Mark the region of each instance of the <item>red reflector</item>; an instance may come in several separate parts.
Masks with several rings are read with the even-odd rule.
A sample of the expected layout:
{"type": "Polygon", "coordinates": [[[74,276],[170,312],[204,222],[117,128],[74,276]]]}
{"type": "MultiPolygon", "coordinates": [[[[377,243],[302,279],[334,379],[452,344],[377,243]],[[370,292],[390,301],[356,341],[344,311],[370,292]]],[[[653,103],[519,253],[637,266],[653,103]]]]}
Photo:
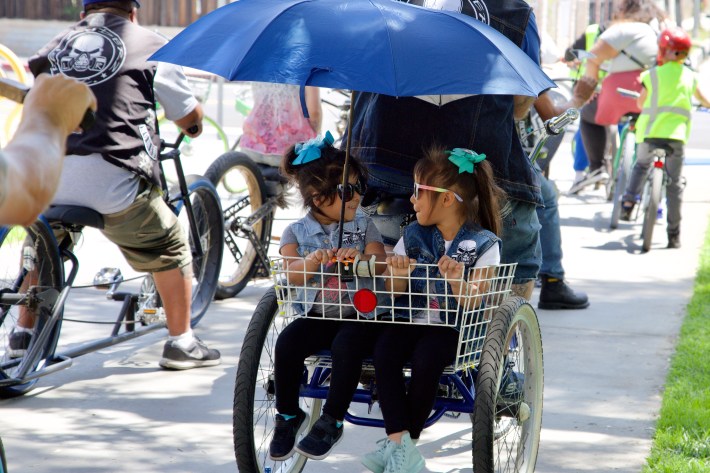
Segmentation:
{"type": "Polygon", "coordinates": [[[654,161],[654,167],[657,168],[663,168],[664,166],[664,162],[661,160],[658,160],[654,161]]]}
{"type": "Polygon", "coordinates": [[[353,298],[353,304],[357,311],[364,313],[372,312],[376,308],[377,304],[377,298],[376,294],[372,291],[368,289],[359,289],[355,294],[353,298]]]}

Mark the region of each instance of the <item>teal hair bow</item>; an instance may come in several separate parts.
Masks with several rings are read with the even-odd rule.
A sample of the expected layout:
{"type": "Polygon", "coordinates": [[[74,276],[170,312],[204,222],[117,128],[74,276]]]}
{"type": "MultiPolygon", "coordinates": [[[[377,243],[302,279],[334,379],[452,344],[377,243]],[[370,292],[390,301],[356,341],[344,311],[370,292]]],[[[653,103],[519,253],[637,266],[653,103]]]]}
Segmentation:
{"type": "Polygon", "coordinates": [[[459,174],[464,172],[473,173],[474,171],[474,164],[479,163],[486,159],[486,154],[479,154],[471,150],[462,148],[454,148],[453,150],[445,152],[449,155],[449,160],[459,168],[459,174]]]}
{"type": "Polygon", "coordinates": [[[332,134],[327,130],[323,138],[317,137],[306,142],[296,144],[294,150],[298,157],[293,161],[292,165],[302,165],[320,158],[321,156],[321,150],[327,146],[333,145],[334,141],[332,134]]]}

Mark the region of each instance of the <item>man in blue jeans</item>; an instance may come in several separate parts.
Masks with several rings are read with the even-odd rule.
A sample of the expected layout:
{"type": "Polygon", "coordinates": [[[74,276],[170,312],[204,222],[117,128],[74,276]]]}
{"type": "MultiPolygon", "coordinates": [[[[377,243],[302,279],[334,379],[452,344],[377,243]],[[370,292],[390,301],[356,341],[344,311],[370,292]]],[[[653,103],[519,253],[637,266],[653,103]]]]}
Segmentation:
{"type": "MultiPolygon", "coordinates": [[[[383,192],[409,199],[413,186],[412,166],[427,148],[436,145],[451,148],[462,147],[486,154],[494,168],[496,179],[508,196],[504,219],[502,263],[518,263],[514,281],[514,292],[529,299],[540,267],[541,255],[536,207],[543,204],[538,177],[523,150],[515,129],[514,118],[522,118],[534,101],[534,97],[477,95],[436,106],[415,98],[399,98],[369,93],[359,93],[354,96],[353,109],[351,151],[369,167],[371,193],[362,201],[366,211],[375,211],[383,192]]],[[[500,0],[484,2],[477,0],[473,2],[455,2],[461,12],[488,24],[509,38],[539,64],[540,41],[532,8],[522,0],[500,0]]],[[[374,218],[386,244],[394,244],[400,237],[400,218],[374,218]]],[[[425,6],[436,9],[449,9],[450,2],[427,0],[425,6]]],[[[416,0],[410,3],[422,4],[422,0],[416,0]]],[[[460,47],[476,47],[463,43],[460,47]]]]}
{"type": "MultiPolygon", "coordinates": [[[[558,193],[552,182],[544,176],[537,166],[539,160],[536,164],[536,169],[539,173],[540,183],[544,206],[537,208],[538,219],[541,225],[540,236],[542,255],[542,261],[540,272],[541,288],[538,307],[542,309],[552,310],[561,309],[583,309],[590,305],[586,294],[573,291],[564,280],[565,271],[562,265],[561,231],[559,219],[558,200],[558,193]]],[[[548,92],[542,93],[534,103],[534,110],[539,116],[540,120],[545,121],[564,112],[570,108],[581,108],[593,94],[597,81],[584,76],[575,86],[572,97],[567,102],[558,105],[548,92]]],[[[547,166],[553,157],[564,134],[553,136],[547,140],[548,153],[546,159],[547,166]]],[[[533,140],[526,140],[525,145],[529,147],[534,145],[533,140]]]]}

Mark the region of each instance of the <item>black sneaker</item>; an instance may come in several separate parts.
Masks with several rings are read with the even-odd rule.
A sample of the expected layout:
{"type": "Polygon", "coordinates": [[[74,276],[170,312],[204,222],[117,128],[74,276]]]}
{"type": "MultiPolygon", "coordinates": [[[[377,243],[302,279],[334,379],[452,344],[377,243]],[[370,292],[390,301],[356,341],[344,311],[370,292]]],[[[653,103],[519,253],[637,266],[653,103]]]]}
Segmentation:
{"type": "Polygon", "coordinates": [[[269,448],[269,458],[276,461],[282,461],[291,457],[295,451],[295,442],[297,437],[308,427],[309,415],[299,409],[295,417],[287,420],[280,414],[276,414],[275,419],[275,426],[273,436],[269,448]]]}
{"type": "Polygon", "coordinates": [[[672,249],[677,249],[681,247],[680,237],[679,233],[668,233],[668,241],[667,248],[672,249]]]}
{"type": "Polygon", "coordinates": [[[7,352],[9,358],[21,358],[25,356],[32,340],[32,334],[26,331],[18,332],[12,331],[9,336],[8,339],[9,344],[7,352]]]}
{"type": "Polygon", "coordinates": [[[525,378],[523,373],[516,372],[509,368],[507,368],[501,380],[501,384],[499,390],[500,395],[503,400],[508,403],[515,403],[520,401],[523,395],[524,381],[525,378]]]}
{"type": "Polygon", "coordinates": [[[193,341],[188,349],[184,349],[180,347],[173,341],[169,340],[165,343],[162,357],[158,364],[165,369],[185,370],[199,367],[214,366],[221,363],[220,351],[208,348],[198,337],[194,336],[193,341]]]}
{"type": "Polygon", "coordinates": [[[324,413],[316,422],[308,434],[300,441],[296,447],[296,451],[309,458],[317,460],[321,460],[327,457],[334,446],[338,444],[342,438],[343,434],[343,426],[338,427],[336,423],[336,419],[329,415],[324,413]]]}
{"type": "Polygon", "coordinates": [[[623,202],[622,205],[619,218],[624,221],[631,221],[632,219],[632,213],[634,209],[635,203],[631,202],[623,202]]]}

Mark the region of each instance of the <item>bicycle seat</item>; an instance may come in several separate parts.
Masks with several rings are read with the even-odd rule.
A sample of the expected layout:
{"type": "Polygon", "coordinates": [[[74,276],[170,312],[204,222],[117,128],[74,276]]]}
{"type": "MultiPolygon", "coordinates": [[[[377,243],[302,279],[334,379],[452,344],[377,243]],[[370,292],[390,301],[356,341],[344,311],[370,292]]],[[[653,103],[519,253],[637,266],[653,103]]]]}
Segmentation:
{"type": "Polygon", "coordinates": [[[623,121],[624,118],[629,120],[630,121],[635,122],[639,116],[639,113],[631,112],[624,115],[623,116],[621,121],[623,121]]]}
{"type": "Polygon", "coordinates": [[[61,205],[56,206],[50,206],[43,214],[50,223],[55,222],[60,222],[64,224],[68,224],[82,226],[87,226],[103,230],[104,226],[103,215],[89,208],[79,206],[61,205]]]}

